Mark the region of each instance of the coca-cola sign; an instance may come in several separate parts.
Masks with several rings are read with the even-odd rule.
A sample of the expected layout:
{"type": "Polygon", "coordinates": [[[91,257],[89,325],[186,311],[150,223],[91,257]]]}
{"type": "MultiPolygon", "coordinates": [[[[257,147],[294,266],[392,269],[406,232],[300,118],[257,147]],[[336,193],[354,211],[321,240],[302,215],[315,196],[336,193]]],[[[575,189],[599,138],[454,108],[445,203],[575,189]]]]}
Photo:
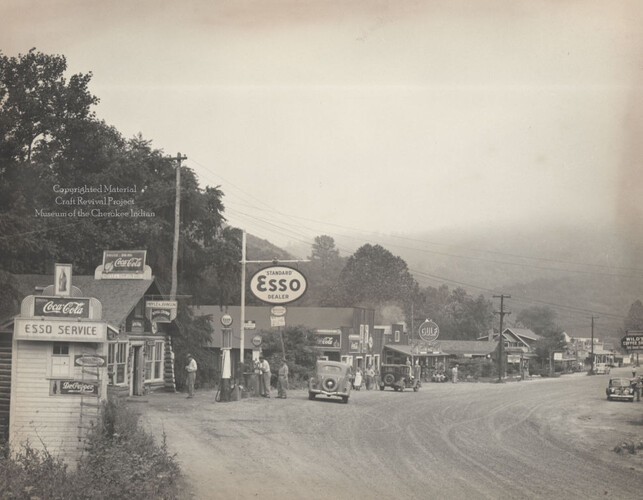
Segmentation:
{"type": "Polygon", "coordinates": [[[89,318],[89,308],[90,298],[63,297],[34,297],[34,317],[79,318],[89,318]]]}
{"type": "Polygon", "coordinates": [[[135,250],[133,251],[104,251],[103,262],[103,274],[140,274],[144,273],[145,268],[146,250],[135,250]]]}
{"type": "Polygon", "coordinates": [[[316,332],[315,334],[314,343],[315,347],[322,350],[340,350],[341,342],[341,332],[316,332]]]}

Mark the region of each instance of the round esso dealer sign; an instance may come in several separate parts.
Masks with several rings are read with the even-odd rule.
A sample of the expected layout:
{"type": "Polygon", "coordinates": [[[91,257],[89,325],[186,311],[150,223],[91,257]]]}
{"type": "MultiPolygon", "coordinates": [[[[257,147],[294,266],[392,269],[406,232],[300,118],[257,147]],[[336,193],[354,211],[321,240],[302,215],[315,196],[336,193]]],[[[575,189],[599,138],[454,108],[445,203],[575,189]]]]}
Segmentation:
{"type": "Polygon", "coordinates": [[[250,282],[250,291],[259,299],[270,304],[284,304],[292,302],[301,297],[305,292],[307,288],[307,281],[304,275],[297,270],[287,266],[272,266],[262,269],[253,275],[250,282]]]}

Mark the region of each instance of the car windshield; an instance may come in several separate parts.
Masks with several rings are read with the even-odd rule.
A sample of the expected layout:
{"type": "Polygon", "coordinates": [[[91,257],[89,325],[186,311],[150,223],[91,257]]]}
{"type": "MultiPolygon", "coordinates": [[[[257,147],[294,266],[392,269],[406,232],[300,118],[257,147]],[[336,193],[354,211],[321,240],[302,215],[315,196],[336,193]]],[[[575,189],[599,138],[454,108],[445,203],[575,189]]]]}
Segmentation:
{"type": "Polygon", "coordinates": [[[630,385],[629,380],[623,379],[612,379],[609,384],[613,387],[623,387],[628,386],[630,385]]]}
{"type": "Polygon", "coordinates": [[[330,365],[320,366],[320,371],[326,373],[342,373],[342,368],[339,366],[330,365]]]}

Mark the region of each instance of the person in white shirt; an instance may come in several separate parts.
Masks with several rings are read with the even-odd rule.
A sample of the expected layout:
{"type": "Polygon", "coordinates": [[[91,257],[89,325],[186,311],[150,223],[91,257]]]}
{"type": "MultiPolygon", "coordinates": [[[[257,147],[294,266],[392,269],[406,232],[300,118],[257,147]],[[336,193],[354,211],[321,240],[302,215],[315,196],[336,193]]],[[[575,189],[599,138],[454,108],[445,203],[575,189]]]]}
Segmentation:
{"type": "Polygon", "coordinates": [[[187,356],[188,363],[185,368],[187,372],[188,398],[192,398],[194,395],[194,388],[196,376],[197,368],[197,364],[195,360],[190,353],[187,356]]]}
{"type": "Polygon", "coordinates": [[[260,360],[259,367],[261,372],[260,376],[263,381],[263,387],[264,393],[261,395],[264,397],[271,398],[270,389],[271,373],[270,366],[267,360],[262,356],[260,356],[260,360]]]}

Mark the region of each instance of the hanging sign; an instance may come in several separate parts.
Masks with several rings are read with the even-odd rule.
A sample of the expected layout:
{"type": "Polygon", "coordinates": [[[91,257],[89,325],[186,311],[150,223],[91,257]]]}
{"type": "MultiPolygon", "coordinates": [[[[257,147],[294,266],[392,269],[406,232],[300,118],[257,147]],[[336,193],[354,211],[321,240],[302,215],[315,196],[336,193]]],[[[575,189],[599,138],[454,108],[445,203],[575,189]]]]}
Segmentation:
{"type": "Polygon", "coordinates": [[[270,317],[271,323],[271,327],[284,327],[286,326],[285,317],[283,316],[272,316],[270,317]]]}
{"type": "Polygon", "coordinates": [[[270,314],[273,316],[285,316],[287,311],[285,306],[273,306],[270,310],[270,314]]]}
{"type": "Polygon", "coordinates": [[[106,361],[105,356],[95,355],[90,355],[85,354],[81,355],[76,355],[74,358],[74,362],[75,366],[92,367],[100,367],[104,365],[106,361]]]}
{"type": "Polygon", "coordinates": [[[146,314],[149,320],[154,323],[170,323],[176,318],[178,305],[177,300],[156,300],[152,301],[148,300],[146,303],[146,314]]]}
{"type": "Polygon", "coordinates": [[[286,266],[272,266],[262,269],[253,275],[250,282],[250,291],[259,299],[270,304],[286,304],[294,301],[300,298],[305,292],[307,288],[307,281],[304,275],[296,269],[286,266]]]}

